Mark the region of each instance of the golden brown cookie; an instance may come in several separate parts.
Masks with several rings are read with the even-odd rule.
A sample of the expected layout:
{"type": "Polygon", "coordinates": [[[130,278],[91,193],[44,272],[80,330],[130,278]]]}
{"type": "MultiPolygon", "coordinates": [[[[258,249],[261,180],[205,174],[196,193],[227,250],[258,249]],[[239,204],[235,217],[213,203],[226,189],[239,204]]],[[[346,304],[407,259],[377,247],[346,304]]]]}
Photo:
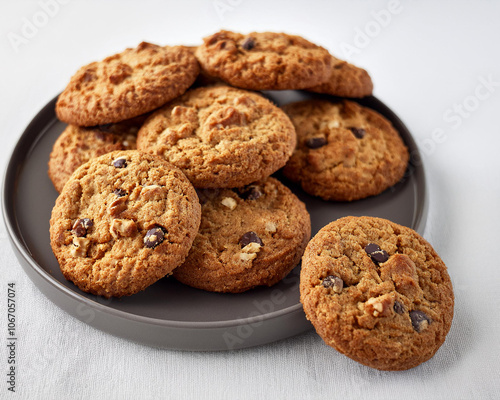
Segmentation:
{"type": "Polygon", "coordinates": [[[306,89],[309,91],[342,97],[355,98],[360,98],[371,95],[373,90],[373,83],[367,71],[347,62],[332,57],[333,61],[332,73],[327,81],[319,85],[312,87],[306,89]]]}
{"type": "Polygon", "coordinates": [[[91,63],[79,69],[59,97],[56,106],[56,112],[59,119],[65,122],[81,126],[91,126],[117,122],[143,114],[153,110],[185,92],[198,76],[199,66],[191,51],[182,46],[162,47],[142,41],[136,48],[127,49],[121,53],[108,57],[101,61],[91,63]]]}
{"type": "Polygon", "coordinates": [[[301,300],[307,317],[313,324],[317,332],[327,344],[359,363],[382,370],[403,370],[412,368],[430,359],[444,342],[453,318],[454,300],[452,285],[445,265],[431,245],[413,230],[383,219],[370,217],[344,217],[327,225],[310,241],[303,256],[300,283],[301,300]]]}
{"type": "Polygon", "coordinates": [[[254,90],[274,90],[303,89],[323,83],[329,79],[332,69],[332,58],[327,50],[300,37],[283,33],[265,32],[253,32],[246,35],[223,30],[204,39],[204,44],[197,48],[196,55],[203,68],[211,75],[217,77],[234,86],[254,90]]]}
{"type": "Polygon", "coordinates": [[[281,280],[298,264],[311,233],[310,217],[303,203],[286,187],[274,178],[268,178],[241,189],[208,189],[198,191],[202,207],[202,220],[199,233],[196,237],[185,263],[174,271],[174,277],[184,283],[194,287],[210,291],[239,293],[260,285],[272,286],[281,280]]]}
{"type": "Polygon", "coordinates": [[[200,88],[188,91],[185,95],[169,103],[157,111],[147,120],[138,133],[137,148],[142,151],[162,156],[182,170],[196,188],[240,187],[269,176],[284,165],[292,153],[296,140],[294,127],[284,112],[259,94],[227,86],[221,85],[200,88]]]}
{"type": "Polygon", "coordinates": [[[409,159],[409,153],[401,138],[390,122],[377,112],[351,101],[307,100],[286,105],[282,107],[291,119],[296,129],[297,137],[297,147],[283,170],[285,176],[294,181],[299,182],[307,193],[329,200],[350,201],[378,194],[399,181],[404,175],[409,159]]]}
{"type": "Polygon", "coordinates": [[[180,170],[158,157],[131,150],[112,152],[92,160],[78,168],[64,187],[53,208],[50,224],[51,246],[65,278],[76,284],[81,290],[106,297],[131,295],[144,289],[166,275],[183,262],[197,233],[200,221],[201,209],[195,190],[180,170]]]}
{"type": "Polygon", "coordinates": [[[132,150],[136,148],[136,143],[137,133],[140,127],[145,120],[145,116],[141,116],[115,124],[109,124],[86,128],[73,125],[69,125],[58,138],[54,144],[48,164],[48,174],[58,192],[61,192],[64,185],[75,170],[89,160],[112,151],[121,150],[132,150]]]}

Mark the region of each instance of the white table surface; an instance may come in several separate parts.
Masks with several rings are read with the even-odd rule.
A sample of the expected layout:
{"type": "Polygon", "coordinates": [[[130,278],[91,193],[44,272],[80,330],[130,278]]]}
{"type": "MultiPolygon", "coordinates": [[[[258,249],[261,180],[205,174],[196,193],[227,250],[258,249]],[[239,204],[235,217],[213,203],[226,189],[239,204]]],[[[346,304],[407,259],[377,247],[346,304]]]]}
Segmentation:
{"type": "Polygon", "coordinates": [[[326,346],[313,331],[286,340],[254,348],[229,352],[196,353],[155,349],[113,337],[71,317],[47,300],[25,275],[10,247],[3,224],[0,231],[0,398],[37,399],[103,398],[107,399],[164,398],[254,399],[259,398],[298,399],[334,398],[349,399],[487,399],[500,398],[500,269],[499,254],[500,86],[500,1],[316,1],[259,1],[243,0],[167,1],[109,1],[43,0],[0,2],[0,158],[3,170],[15,143],[33,116],[62,89],[78,67],[146,40],[162,44],[198,44],[203,37],[224,28],[242,32],[272,30],[299,34],[328,48],[333,53],[369,70],[375,83],[374,94],[396,112],[412,132],[422,151],[430,191],[427,227],[424,234],[447,264],[455,288],[456,302],[453,325],[445,343],[431,361],[406,372],[381,372],[359,365],[326,346]],[[7,282],[16,282],[18,344],[16,356],[16,393],[7,392],[7,282]]]}

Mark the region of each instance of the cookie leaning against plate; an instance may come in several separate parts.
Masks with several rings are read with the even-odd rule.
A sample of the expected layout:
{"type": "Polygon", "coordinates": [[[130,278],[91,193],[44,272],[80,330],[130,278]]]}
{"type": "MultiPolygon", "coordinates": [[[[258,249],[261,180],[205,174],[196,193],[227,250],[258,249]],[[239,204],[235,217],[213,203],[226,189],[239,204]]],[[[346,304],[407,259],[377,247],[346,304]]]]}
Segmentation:
{"type": "Polygon", "coordinates": [[[183,262],[195,237],[199,226],[201,211],[195,190],[180,170],[158,157],[131,150],[112,152],[92,160],[78,168],[64,187],[53,208],[50,224],[51,246],[65,278],[74,282],[81,290],[106,297],[131,295],[144,289],[166,275],[183,262]]]}
{"type": "Polygon", "coordinates": [[[307,193],[329,200],[350,201],[378,194],[398,182],[404,175],[409,159],[409,153],[401,138],[390,122],[377,112],[351,101],[307,100],[286,105],[282,107],[291,119],[296,129],[297,137],[297,147],[283,170],[285,176],[294,181],[299,182],[307,193]]]}
{"type": "Polygon", "coordinates": [[[369,217],[345,217],[331,223],[323,228],[309,243],[304,254],[300,279],[301,300],[307,317],[325,342],[350,358],[367,366],[383,370],[403,370],[415,367],[431,358],[443,343],[452,323],[454,304],[453,290],[446,266],[428,242],[412,230],[384,219],[369,217]]]}
{"type": "Polygon", "coordinates": [[[373,90],[373,83],[367,71],[347,62],[332,57],[333,61],[332,73],[327,81],[319,85],[312,87],[306,89],[309,91],[333,95],[341,97],[360,98],[371,95],[373,90]]]}
{"type": "Polygon", "coordinates": [[[61,192],[64,185],[76,169],[91,159],[110,152],[118,150],[132,150],[136,148],[136,139],[138,130],[144,121],[145,117],[140,116],[133,119],[114,124],[101,125],[87,128],[69,124],[55,142],[51,153],[48,165],[48,174],[58,192],[61,192]]]}
{"type": "Polygon", "coordinates": [[[209,291],[239,293],[260,285],[270,286],[279,282],[298,264],[311,233],[310,217],[304,205],[289,189],[274,178],[268,178],[241,189],[208,189],[198,191],[202,205],[202,218],[200,228],[189,254],[184,264],[174,270],[174,277],[185,284],[209,291]]]}
{"type": "Polygon", "coordinates": [[[195,81],[199,71],[199,66],[193,54],[184,46],[163,47],[145,42],[141,42],[136,48],[131,48],[100,61],[91,63],[79,69],[59,97],[56,106],[56,112],[59,119],[65,122],[81,126],[91,126],[117,122],[137,116],[153,110],[185,92],[190,85],[195,81]]]}
{"type": "Polygon", "coordinates": [[[246,35],[223,30],[204,39],[204,44],[196,48],[196,55],[203,68],[211,75],[217,77],[234,86],[254,90],[274,90],[303,89],[323,83],[329,79],[332,69],[332,58],[327,50],[308,41],[299,36],[270,32],[253,32],[246,35]]]}
{"type": "Polygon", "coordinates": [[[182,170],[195,187],[202,188],[240,187],[269,176],[284,165],[292,153],[296,140],[294,127],[284,112],[259,94],[223,85],[194,89],[156,111],[144,124],[138,133],[137,148],[142,151],[162,156],[182,170]]]}

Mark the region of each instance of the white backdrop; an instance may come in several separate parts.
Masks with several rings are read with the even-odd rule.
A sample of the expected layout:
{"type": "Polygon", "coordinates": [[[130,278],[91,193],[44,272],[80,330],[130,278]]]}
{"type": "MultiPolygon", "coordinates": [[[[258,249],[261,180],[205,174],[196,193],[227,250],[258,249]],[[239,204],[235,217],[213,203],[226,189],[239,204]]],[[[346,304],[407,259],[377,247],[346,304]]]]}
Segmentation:
{"type": "Polygon", "coordinates": [[[224,0],[184,1],[108,1],[42,0],[38,1],[3,1],[0,5],[0,158],[4,166],[19,136],[34,115],[63,88],[78,67],[147,40],[161,44],[199,44],[201,38],[222,28],[244,32],[270,30],[299,34],[328,48],[332,53],[367,69],[375,82],[374,94],[398,114],[413,134],[422,150],[430,194],[430,207],[425,235],[448,265],[456,296],[455,318],[447,341],[432,360],[410,371],[394,373],[376,371],[353,362],[326,346],[314,332],[260,347],[231,352],[195,353],[154,349],[110,336],[70,317],[46,299],[25,275],[9,247],[4,226],[0,226],[0,377],[0,398],[57,399],[101,397],[106,399],[165,398],[253,399],[258,398],[301,399],[331,398],[418,399],[496,399],[500,390],[500,310],[498,253],[500,140],[500,54],[498,50],[500,6],[498,1],[278,1],[224,0]],[[6,343],[8,282],[16,282],[18,346],[16,356],[16,393],[7,392],[8,350],[6,343]]]}

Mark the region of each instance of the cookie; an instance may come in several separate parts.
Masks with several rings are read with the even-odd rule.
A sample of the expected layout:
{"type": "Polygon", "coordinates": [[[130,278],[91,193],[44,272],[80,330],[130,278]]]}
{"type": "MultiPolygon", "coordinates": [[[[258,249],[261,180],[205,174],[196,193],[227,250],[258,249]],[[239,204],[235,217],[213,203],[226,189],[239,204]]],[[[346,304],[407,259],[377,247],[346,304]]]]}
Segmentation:
{"type": "Polygon", "coordinates": [[[300,294],[305,313],[317,332],[328,345],[361,364],[381,370],[404,370],[415,367],[431,358],[443,343],[452,323],[454,304],[453,290],[446,266],[428,242],[413,230],[381,218],[367,217],[344,217],[327,225],[310,241],[304,253],[300,278],[300,294]]]}
{"type": "MultiPolygon", "coordinates": [[[[195,88],[205,86],[209,86],[215,84],[223,84],[224,82],[220,79],[211,75],[200,65],[199,73],[195,81],[190,88],[195,88]]],[[[187,49],[195,56],[198,46],[183,46],[187,49]]]]}
{"type": "Polygon", "coordinates": [[[409,153],[401,138],[390,122],[377,112],[351,101],[334,102],[326,100],[313,99],[289,104],[282,107],[291,119],[296,129],[297,137],[297,147],[283,170],[284,175],[293,181],[298,182],[307,193],[327,200],[350,201],[378,194],[398,182],[404,175],[409,159],[409,153]]]}
{"type": "Polygon", "coordinates": [[[269,176],[284,165],[292,153],[296,139],[294,127],[284,112],[259,94],[223,85],[196,88],[158,110],[147,120],[138,133],[137,148],[142,151],[162,156],[182,170],[196,188],[207,188],[240,187],[269,176]]]}
{"type": "Polygon", "coordinates": [[[94,159],[78,168],[64,187],[54,206],[50,221],[50,236],[51,246],[65,278],[71,281],[83,291],[107,297],[132,295],[144,289],[166,275],[183,262],[197,233],[200,221],[201,209],[195,190],[180,170],[158,157],[132,150],[112,152],[94,159]]]}
{"type": "Polygon", "coordinates": [[[55,142],[52,150],[48,164],[48,174],[58,192],[61,192],[64,185],[75,170],[89,160],[112,151],[121,150],[132,150],[136,148],[136,139],[138,130],[144,121],[145,117],[140,116],[133,119],[114,124],[101,125],[87,128],[69,124],[55,142]]]}
{"type": "Polygon", "coordinates": [[[117,122],[143,114],[153,110],[185,92],[196,79],[199,69],[198,63],[192,53],[182,46],[162,47],[142,41],[136,48],[126,50],[121,53],[108,57],[101,61],[91,63],[79,69],[59,97],[56,106],[56,112],[59,119],[65,122],[81,126],[91,126],[117,122]]]}
{"type": "Polygon", "coordinates": [[[304,205],[289,189],[274,178],[268,178],[241,189],[207,189],[198,191],[202,207],[202,218],[199,232],[184,264],[174,270],[174,277],[187,285],[209,291],[239,293],[260,285],[271,286],[283,279],[299,262],[311,233],[310,217],[304,205]]]}
{"type": "Polygon", "coordinates": [[[258,90],[274,90],[303,89],[321,84],[329,79],[332,69],[332,58],[327,50],[300,37],[283,33],[265,32],[253,32],[246,35],[223,30],[204,39],[204,44],[197,48],[196,55],[202,67],[211,75],[217,77],[234,86],[247,89],[258,90]]]}
{"type": "Polygon", "coordinates": [[[342,97],[355,98],[360,98],[371,95],[373,91],[373,83],[370,76],[366,70],[355,66],[347,62],[337,59],[333,56],[333,66],[331,75],[327,81],[319,85],[306,89],[309,91],[342,97]]]}

